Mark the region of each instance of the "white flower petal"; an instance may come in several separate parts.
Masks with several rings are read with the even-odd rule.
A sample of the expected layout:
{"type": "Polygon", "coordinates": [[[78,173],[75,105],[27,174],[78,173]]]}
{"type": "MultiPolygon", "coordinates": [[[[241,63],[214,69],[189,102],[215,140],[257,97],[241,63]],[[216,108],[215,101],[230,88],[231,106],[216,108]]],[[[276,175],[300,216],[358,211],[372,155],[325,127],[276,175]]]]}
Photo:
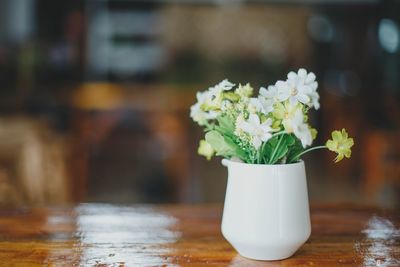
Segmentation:
{"type": "Polygon", "coordinates": [[[261,147],[262,141],[262,140],[258,138],[253,138],[252,142],[253,146],[257,149],[259,149],[260,145],[261,147]]]}
{"type": "Polygon", "coordinates": [[[288,89],[288,85],[287,82],[283,81],[280,81],[280,80],[276,82],[275,87],[279,89],[277,90],[283,90],[288,89]]]}
{"type": "Polygon", "coordinates": [[[301,84],[297,86],[297,88],[298,92],[306,94],[311,94],[313,91],[311,87],[307,85],[303,84],[301,84]]]}
{"type": "Polygon", "coordinates": [[[300,127],[294,128],[294,133],[297,138],[299,138],[304,148],[312,144],[312,136],[307,124],[302,124],[298,126],[300,127]]]}
{"type": "Polygon", "coordinates": [[[256,126],[260,125],[260,120],[258,116],[259,115],[254,114],[250,114],[249,117],[248,121],[255,126],[256,126]]]}
{"type": "Polygon", "coordinates": [[[273,109],[274,100],[270,99],[265,99],[264,97],[260,96],[259,95],[259,100],[263,108],[263,113],[266,114],[267,114],[273,111],[274,107],[273,109]]]}
{"type": "Polygon", "coordinates": [[[310,84],[310,86],[312,89],[313,90],[317,90],[318,86],[318,82],[314,82],[310,84]]]}
{"type": "Polygon", "coordinates": [[[294,72],[292,71],[288,73],[287,78],[292,80],[297,79],[297,74],[294,72]]]}
{"type": "Polygon", "coordinates": [[[290,96],[289,99],[289,104],[292,106],[296,105],[298,102],[297,98],[293,96],[290,96]]]}
{"type": "Polygon", "coordinates": [[[298,76],[303,79],[305,79],[307,76],[307,72],[304,68],[300,68],[298,71],[298,76]]]}
{"type": "Polygon", "coordinates": [[[304,94],[298,94],[296,98],[297,98],[298,101],[304,104],[308,104],[310,101],[310,97],[304,94]]]}
{"type": "Polygon", "coordinates": [[[315,109],[318,110],[320,106],[319,101],[319,95],[316,91],[312,93],[311,95],[311,99],[312,107],[313,105],[315,109]]]}
{"type": "Polygon", "coordinates": [[[271,126],[272,124],[272,119],[270,118],[266,119],[262,124],[264,126],[271,126]]]}
{"type": "Polygon", "coordinates": [[[309,72],[305,81],[305,83],[309,84],[310,83],[314,82],[316,78],[315,74],[312,72],[310,72],[310,74],[309,72]]]}
{"type": "Polygon", "coordinates": [[[218,87],[222,89],[223,90],[229,90],[234,86],[236,85],[230,82],[226,79],[225,79],[219,83],[216,87],[218,87]]]}
{"type": "Polygon", "coordinates": [[[261,136],[261,140],[264,142],[267,142],[272,136],[272,134],[268,132],[266,132],[261,136]]]}
{"type": "Polygon", "coordinates": [[[207,112],[207,119],[213,119],[217,118],[217,117],[220,113],[216,111],[211,111],[207,112]]]}
{"type": "Polygon", "coordinates": [[[261,87],[259,91],[259,95],[266,97],[268,93],[267,89],[265,87],[261,87]]]}
{"type": "Polygon", "coordinates": [[[243,121],[239,123],[238,126],[239,129],[243,130],[243,131],[248,133],[251,134],[254,132],[254,127],[249,123],[245,121],[243,121]]]}
{"type": "Polygon", "coordinates": [[[260,98],[250,98],[249,107],[249,111],[252,112],[260,112],[265,113],[263,106],[259,99],[260,98]]]}

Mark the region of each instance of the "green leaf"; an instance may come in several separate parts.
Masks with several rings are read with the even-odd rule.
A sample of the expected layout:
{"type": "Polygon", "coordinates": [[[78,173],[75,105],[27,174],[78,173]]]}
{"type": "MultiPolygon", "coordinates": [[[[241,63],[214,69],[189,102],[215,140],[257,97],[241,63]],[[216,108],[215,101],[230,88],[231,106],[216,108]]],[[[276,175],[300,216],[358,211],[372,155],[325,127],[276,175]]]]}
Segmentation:
{"type": "Polygon", "coordinates": [[[287,163],[293,163],[298,161],[298,158],[296,158],[296,155],[300,154],[304,149],[302,145],[300,140],[296,138],[293,139],[295,139],[295,143],[291,146],[287,157],[287,163]]]}
{"type": "Polygon", "coordinates": [[[274,137],[271,139],[266,143],[262,146],[261,155],[262,153],[263,163],[268,163],[270,159],[271,155],[273,151],[273,147],[274,147],[273,143],[278,140],[274,137]]]}
{"type": "Polygon", "coordinates": [[[235,156],[245,161],[247,157],[247,153],[243,150],[230,138],[226,136],[224,136],[220,133],[218,131],[214,130],[207,133],[206,132],[205,138],[207,142],[211,145],[216,152],[216,155],[223,156],[229,158],[235,156]]]}
{"type": "Polygon", "coordinates": [[[224,139],[227,144],[235,150],[235,154],[232,156],[235,156],[243,160],[243,161],[247,161],[248,156],[246,152],[230,138],[226,136],[225,135],[224,139]]]}
{"type": "Polygon", "coordinates": [[[213,128],[218,131],[220,134],[231,137],[232,139],[235,129],[235,125],[233,121],[227,116],[221,116],[217,118],[218,124],[218,125],[213,128]]]}
{"type": "Polygon", "coordinates": [[[211,145],[218,155],[226,155],[232,153],[232,151],[228,145],[226,143],[223,137],[219,132],[214,130],[214,131],[207,132],[205,136],[205,140],[211,145]]]}
{"type": "Polygon", "coordinates": [[[277,148],[277,152],[275,154],[274,158],[271,160],[273,161],[272,164],[275,164],[276,163],[286,155],[288,151],[288,148],[286,144],[284,143],[283,143],[277,148]]]}
{"type": "Polygon", "coordinates": [[[275,136],[268,141],[263,148],[262,152],[263,158],[265,163],[273,164],[277,164],[276,163],[287,155],[289,151],[290,147],[294,145],[296,140],[292,135],[286,134],[281,134],[283,135],[279,135],[275,136]]]}
{"type": "Polygon", "coordinates": [[[286,145],[289,146],[291,146],[295,144],[296,140],[296,138],[292,135],[285,134],[284,136],[286,145]]]}

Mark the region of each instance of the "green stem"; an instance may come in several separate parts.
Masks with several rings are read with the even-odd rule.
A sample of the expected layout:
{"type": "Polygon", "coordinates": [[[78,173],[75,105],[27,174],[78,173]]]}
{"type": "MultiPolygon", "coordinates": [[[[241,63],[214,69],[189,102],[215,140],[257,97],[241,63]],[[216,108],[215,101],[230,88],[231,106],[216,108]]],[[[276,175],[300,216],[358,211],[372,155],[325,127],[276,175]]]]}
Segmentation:
{"type": "Polygon", "coordinates": [[[283,139],[284,138],[280,137],[277,144],[274,149],[271,155],[269,162],[269,164],[273,164],[272,161],[274,159],[275,155],[276,154],[279,147],[280,146],[283,139]]]}
{"type": "Polygon", "coordinates": [[[253,149],[253,152],[251,154],[251,163],[254,164],[256,163],[256,153],[253,149]]]}
{"type": "MultiPolygon", "coordinates": [[[[264,150],[265,146],[267,143],[268,142],[264,142],[258,152],[258,163],[261,163],[262,162],[262,158],[263,154],[262,153],[264,150]]],[[[287,133],[285,132],[287,131],[283,130],[282,131],[274,133],[271,137],[271,138],[277,136],[282,135],[287,133]]]]}
{"type": "Polygon", "coordinates": [[[286,131],[284,130],[273,134],[271,137],[271,138],[275,136],[281,135],[286,133],[286,131]]]}
{"type": "Polygon", "coordinates": [[[265,146],[267,142],[264,142],[260,148],[258,153],[259,159],[259,163],[263,162],[262,161],[262,158],[263,154],[262,153],[264,150],[265,146]]]}
{"type": "Polygon", "coordinates": [[[301,156],[309,152],[314,150],[328,148],[325,146],[317,146],[315,147],[310,148],[306,150],[305,150],[293,157],[293,161],[294,161],[298,160],[301,156]]]}

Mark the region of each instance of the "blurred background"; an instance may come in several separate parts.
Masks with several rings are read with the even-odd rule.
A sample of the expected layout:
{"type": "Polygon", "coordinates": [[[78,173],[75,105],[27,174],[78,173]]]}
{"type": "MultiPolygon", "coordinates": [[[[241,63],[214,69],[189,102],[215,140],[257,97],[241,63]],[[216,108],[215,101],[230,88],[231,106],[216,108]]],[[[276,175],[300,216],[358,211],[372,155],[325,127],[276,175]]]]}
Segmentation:
{"type": "Polygon", "coordinates": [[[249,82],[256,88],[269,85],[278,79],[284,79],[288,71],[303,67],[317,74],[322,109],[312,114],[312,122],[320,132],[316,143],[324,143],[333,129],[347,128],[355,143],[352,159],[335,164],[331,161],[336,156],[324,150],[312,153],[306,157],[310,198],[311,202],[363,203],[400,208],[400,1],[356,0],[146,0],[0,0],[0,205],[38,205],[83,202],[142,203],[162,203],[181,202],[190,203],[223,202],[227,175],[218,158],[209,162],[195,153],[203,132],[189,119],[189,108],[195,101],[195,92],[209,87],[226,78],[234,82],[249,82]]]}

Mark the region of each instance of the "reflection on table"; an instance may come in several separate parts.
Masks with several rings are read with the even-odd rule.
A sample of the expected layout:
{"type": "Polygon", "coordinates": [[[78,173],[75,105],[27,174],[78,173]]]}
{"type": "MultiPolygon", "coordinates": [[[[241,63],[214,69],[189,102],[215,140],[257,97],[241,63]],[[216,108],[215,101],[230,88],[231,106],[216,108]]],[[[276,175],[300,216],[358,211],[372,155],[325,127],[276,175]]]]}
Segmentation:
{"type": "Polygon", "coordinates": [[[0,262],[18,265],[29,264],[33,265],[48,264],[76,266],[81,265],[128,266],[201,266],[206,265],[229,266],[353,266],[357,265],[374,266],[396,266],[400,264],[400,216],[399,212],[357,206],[339,205],[324,205],[312,206],[311,211],[313,227],[311,237],[293,257],[282,261],[270,262],[259,262],[246,259],[238,255],[220,234],[220,218],[223,207],[212,205],[193,206],[187,205],[173,205],[153,206],[149,205],[129,206],[122,206],[106,204],[82,204],[71,208],[49,208],[6,210],[0,210],[0,262]]]}

